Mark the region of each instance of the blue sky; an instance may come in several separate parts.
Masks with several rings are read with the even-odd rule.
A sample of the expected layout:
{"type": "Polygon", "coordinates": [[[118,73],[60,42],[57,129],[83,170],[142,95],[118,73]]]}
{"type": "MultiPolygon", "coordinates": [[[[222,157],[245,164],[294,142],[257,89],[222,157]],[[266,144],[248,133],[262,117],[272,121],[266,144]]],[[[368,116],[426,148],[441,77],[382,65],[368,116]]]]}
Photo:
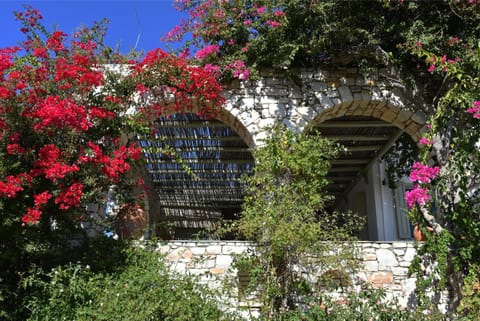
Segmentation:
{"type": "Polygon", "coordinates": [[[22,33],[19,31],[20,25],[13,15],[13,11],[23,11],[23,4],[28,4],[40,10],[43,16],[43,23],[51,31],[54,27],[69,34],[75,31],[78,26],[85,25],[90,25],[94,22],[106,18],[110,20],[107,36],[107,44],[113,47],[119,46],[121,51],[125,53],[136,46],[137,50],[148,50],[159,47],[166,48],[159,38],[179,23],[182,15],[173,8],[172,0],[110,0],[96,1],[92,0],[76,1],[65,0],[61,1],[46,0],[20,1],[0,0],[0,48],[14,45],[23,39],[22,33]]]}

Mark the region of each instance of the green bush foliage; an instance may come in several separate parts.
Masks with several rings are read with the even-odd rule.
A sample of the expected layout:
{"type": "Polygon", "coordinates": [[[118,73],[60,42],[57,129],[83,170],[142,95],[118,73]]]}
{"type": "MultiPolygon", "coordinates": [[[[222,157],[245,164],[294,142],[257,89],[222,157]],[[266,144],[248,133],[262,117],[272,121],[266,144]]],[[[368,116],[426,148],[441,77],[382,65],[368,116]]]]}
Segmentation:
{"type": "Polygon", "coordinates": [[[26,307],[32,312],[29,321],[64,320],[76,320],[80,321],[93,320],[115,320],[136,321],[159,320],[171,321],[212,320],[235,320],[234,316],[222,311],[218,305],[219,301],[215,299],[213,292],[202,286],[192,277],[179,275],[169,271],[161,257],[151,249],[142,249],[138,247],[128,247],[121,252],[125,255],[125,261],[123,266],[110,273],[106,272],[93,271],[91,266],[80,263],[73,263],[63,266],[59,266],[46,273],[40,271],[30,276],[24,281],[23,286],[31,293],[26,299],[26,307]]]}
{"type": "MultiPolygon", "coordinates": [[[[339,152],[339,146],[315,133],[307,133],[297,134],[283,127],[275,127],[262,146],[253,151],[256,163],[253,175],[246,178],[247,192],[241,218],[238,223],[238,230],[245,238],[256,241],[258,246],[255,260],[251,260],[251,276],[254,284],[251,288],[259,291],[264,315],[277,312],[283,306],[288,305],[292,307],[298,298],[311,293],[311,284],[302,277],[303,273],[310,274],[316,270],[343,267],[347,272],[353,268],[356,262],[349,242],[353,240],[356,229],[361,228],[361,219],[353,213],[338,213],[330,210],[333,199],[325,189],[329,182],[325,177],[330,167],[330,162],[339,152]]],[[[250,262],[244,259],[241,263],[250,262]]]]}
{"type": "Polygon", "coordinates": [[[396,301],[386,300],[385,292],[379,289],[374,289],[365,285],[358,293],[353,292],[345,294],[344,298],[338,299],[334,299],[331,297],[320,295],[310,297],[310,300],[299,309],[292,309],[288,306],[284,306],[281,310],[276,313],[260,319],[258,321],[268,320],[283,321],[298,321],[302,320],[309,321],[343,321],[347,320],[364,321],[372,321],[376,320],[389,321],[437,320],[433,316],[425,315],[419,316],[412,312],[400,307],[396,301]]]}

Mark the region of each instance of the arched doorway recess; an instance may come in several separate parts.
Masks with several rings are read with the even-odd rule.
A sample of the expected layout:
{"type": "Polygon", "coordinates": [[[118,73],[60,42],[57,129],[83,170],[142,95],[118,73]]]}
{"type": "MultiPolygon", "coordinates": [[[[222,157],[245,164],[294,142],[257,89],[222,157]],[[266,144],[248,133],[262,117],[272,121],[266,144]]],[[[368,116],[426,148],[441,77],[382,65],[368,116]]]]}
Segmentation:
{"type": "MultiPolygon", "coordinates": [[[[400,178],[395,187],[390,183],[387,171],[388,165],[385,159],[386,152],[391,153],[394,147],[402,146],[401,142],[407,141],[409,146],[415,146],[416,144],[412,137],[419,137],[419,132],[407,132],[395,124],[373,116],[367,112],[365,116],[359,113],[342,113],[340,117],[328,118],[321,114],[307,130],[319,131],[323,136],[337,141],[344,147],[344,151],[340,157],[332,162],[327,178],[331,181],[328,191],[336,197],[334,208],[342,210],[352,210],[365,216],[368,222],[359,237],[364,240],[406,240],[411,239],[411,224],[408,219],[404,196],[405,191],[411,187],[406,177],[400,178]]],[[[407,153],[401,148],[392,152],[399,153],[407,153]]]]}
{"type": "Polygon", "coordinates": [[[139,137],[139,143],[142,148],[146,162],[147,171],[151,179],[152,187],[158,198],[160,212],[153,220],[162,237],[179,239],[210,238],[208,230],[221,219],[234,219],[241,210],[243,199],[243,187],[240,178],[250,173],[254,165],[252,154],[246,142],[252,142],[251,138],[246,137],[248,131],[242,130],[243,138],[231,126],[219,120],[188,113],[186,114],[177,114],[159,118],[153,124],[155,139],[139,137]]]}

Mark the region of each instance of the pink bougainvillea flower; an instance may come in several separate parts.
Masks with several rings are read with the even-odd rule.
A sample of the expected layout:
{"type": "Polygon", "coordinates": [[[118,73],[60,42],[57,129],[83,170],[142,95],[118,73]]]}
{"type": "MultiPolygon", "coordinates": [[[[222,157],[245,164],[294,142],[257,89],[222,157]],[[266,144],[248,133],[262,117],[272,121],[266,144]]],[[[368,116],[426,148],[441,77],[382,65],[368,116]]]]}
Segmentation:
{"type": "Polygon", "coordinates": [[[221,70],[220,66],[217,65],[207,64],[204,66],[204,70],[209,73],[213,75],[215,78],[219,78],[221,75],[221,70]]]}
{"type": "Polygon", "coordinates": [[[215,53],[219,52],[220,48],[218,45],[210,45],[196,52],[195,57],[197,59],[202,60],[211,55],[214,53],[215,53]]]}
{"type": "Polygon", "coordinates": [[[256,11],[258,14],[262,14],[266,11],[267,7],[265,6],[261,6],[263,7],[258,7],[256,10],[256,11]]]}
{"type": "Polygon", "coordinates": [[[245,80],[249,78],[250,74],[248,69],[245,69],[245,70],[241,72],[238,76],[239,79],[241,80],[245,80]]]}
{"type": "Polygon", "coordinates": [[[165,40],[171,42],[177,41],[181,38],[183,30],[181,26],[179,25],[178,25],[173,28],[173,29],[166,33],[166,35],[165,40]]]}
{"type": "Polygon", "coordinates": [[[276,21],[267,20],[265,23],[267,25],[273,28],[281,26],[281,23],[280,23],[276,21]]]}
{"type": "Polygon", "coordinates": [[[480,119],[480,101],[474,101],[472,107],[467,109],[466,112],[470,114],[472,114],[475,119],[480,119]]]}
{"type": "Polygon", "coordinates": [[[415,204],[424,205],[429,201],[430,197],[430,196],[427,189],[421,188],[419,186],[415,186],[412,190],[406,192],[405,195],[405,199],[407,203],[408,208],[411,209],[415,204]]]}
{"type": "Polygon", "coordinates": [[[433,145],[433,141],[428,139],[424,137],[422,137],[421,139],[420,137],[419,144],[421,145],[425,145],[429,146],[433,145]]]}
{"type": "Polygon", "coordinates": [[[438,175],[440,170],[438,166],[432,167],[427,166],[422,164],[418,162],[415,162],[412,167],[414,168],[410,174],[410,178],[413,182],[424,183],[430,183],[432,179],[433,179],[438,175]]]}

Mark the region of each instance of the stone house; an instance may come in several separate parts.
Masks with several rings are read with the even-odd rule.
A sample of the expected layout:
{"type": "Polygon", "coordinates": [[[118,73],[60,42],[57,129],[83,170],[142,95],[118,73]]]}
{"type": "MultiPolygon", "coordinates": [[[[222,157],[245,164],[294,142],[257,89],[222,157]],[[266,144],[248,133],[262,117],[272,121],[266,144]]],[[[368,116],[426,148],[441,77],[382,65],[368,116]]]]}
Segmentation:
{"type": "Polygon", "coordinates": [[[391,188],[384,156],[395,145],[395,153],[404,153],[401,142],[409,141],[413,146],[420,139],[426,116],[417,108],[419,104],[405,88],[402,83],[389,77],[387,70],[379,69],[376,74],[367,78],[354,68],[337,68],[333,70],[320,70],[304,71],[298,74],[302,84],[298,86],[289,79],[266,75],[259,80],[237,82],[224,92],[226,103],[215,120],[193,115],[173,115],[159,119],[153,124],[157,129],[156,140],[137,138],[143,149],[147,165],[145,169],[141,169],[150,189],[157,192],[149,194],[146,209],[151,233],[161,234],[163,238],[189,239],[195,236],[206,237],[202,232],[220,218],[234,218],[240,211],[243,197],[242,188],[239,178],[251,171],[254,165],[251,149],[262,144],[262,139],[268,135],[268,128],[276,124],[282,124],[295,131],[319,130],[324,136],[337,140],[345,147],[345,153],[333,162],[328,177],[332,182],[328,189],[336,198],[335,209],[352,210],[367,216],[367,225],[359,236],[364,241],[387,241],[410,240],[412,236],[411,225],[407,217],[404,193],[409,187],[408,180],[400,180],[395,188],[391,188]],[[161,152],[160,148],[172,148],[182,160],[182,164],[170,154],[161,152]]]}
{"type": "MultiPolygon", "coordinates": [[[[145,237],[156,236],[166,241],[158,243],[158,251],[164,254],[175,272],[199,275],[200,281],[219,288],[226,277],[231,276],[233,255],[250,252],[256,246],[252,243],[233,240],[214,240],[206,231],[221,218],[233,219],[241,211],[243,192],[240,177],[251,172],[255,165],[251,150],[260,145],[273,125],[282,124],[296,132],[318,130],[326,137],[339,141],[345,148],[345,153],[332,163],[328,176],[331,182],[328,191],[337,197],[333,208],[358,212],[367,218],[367,224],[361,233],[358,245],[363,265],[352,278],[386,290],[387,298],[398,298],[401,305],[408,306],[414,302],[415,277],[408,277],[408,268],[416,252],[412,237],[412,226],[407,217],[404,193],[410,187],[408,180],[401,178],[393,188],[389,183],[388,164],[383,158],[392,151],[400,155],[405,152],[406,141],[415,147],[424,129],[425,116],[419,109],[419,104],[399,81],[392,80],[387,71],[380,68],[375,75],[365,78],[356,68],[340,68],[333,70],[315,70],[298,73],[303,85],[299,86],[288,79],[267,75],[258,80],[237,82],[224,91],[226,102],[216,118],[199,117],[193,114],[172,115],[158,119],[153,123],[157,133],[155,139],[136,137],[144,152],[146,166],[136,170],[144,178],[149,194],[144,196],[145,206],[141,223],[137,227],[145,230],[145,237]],[[175,153],[165,152],[165,147],[175,153]]],[[[253,304],[249,310],[258,308],[254,302],[234,301],[232,305],[253,304]]],[[[240,288],[231,289],[236,294],[240,288]]]]}

